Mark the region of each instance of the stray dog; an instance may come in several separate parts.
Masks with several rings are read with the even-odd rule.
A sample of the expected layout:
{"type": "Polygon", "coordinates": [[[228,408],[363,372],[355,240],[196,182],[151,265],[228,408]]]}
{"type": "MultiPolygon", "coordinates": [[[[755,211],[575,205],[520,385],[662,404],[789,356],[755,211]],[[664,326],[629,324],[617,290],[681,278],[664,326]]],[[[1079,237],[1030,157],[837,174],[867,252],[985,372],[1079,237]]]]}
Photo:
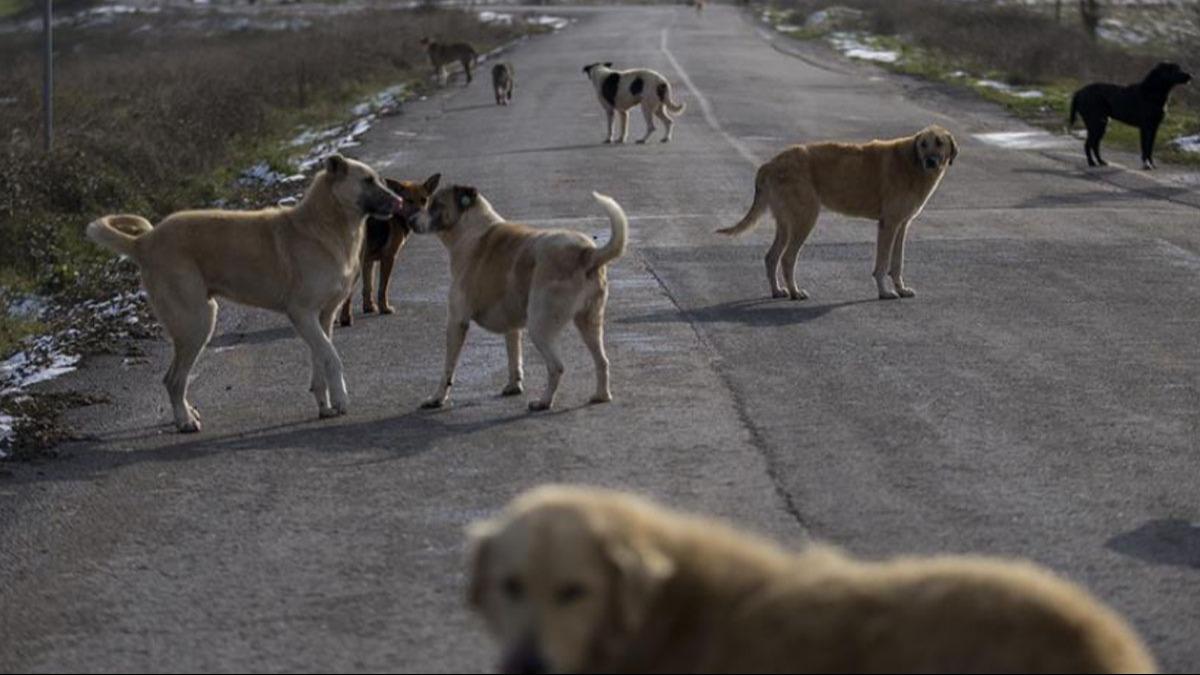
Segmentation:
{"type": "Polygon", "coordinates": [[[702,15],[706,2],[705,0],[692,0],[694,5],[696,9],[697,15],[702,15]]]}
{"type": "Polygon", "coordinates": [[[348,400],[342,362],[331,340],[333,317],[352,289],[367,216],[387,219],[402,206],[399,197],[384,186],[376,173],[367,165],[335,154],[327,159],[323,170],[317,174],[298,206],[257,211],[186,211],[172,214],[156,226],[138,215],[105,216],[87,225],[87,236],[101,246],[132,259],[139,267],[152,309],[172,339],[175,355],[164,381],[172,403],[176,427],[183,433],[201,430],[199,414],[187,399],[190,371],[211,337],[218,312],[214,296],[286,314],[312,352],[311,390],[317,401],[321,419],[347,413],[348,400]]]}
{"type": "Polygon", "coordinates": [[[447,83],[448,77],[446,66],[451,63],[458,61],[462,66],[466,75],[465,87],[472,82],[473,78],[472,70],[478,58],[476,51],[468,43],[443,43],[437,42],[425,36],[420,42],[426,49],[438,78],[443,86],[447,83]]]}
{"type": "Polygon", "coordinates": [[[598,249],[590,237],[570,230],[542,230],[504,221],[474,187],[455,186],[437,191],[428,207],[409,220],[416,233],[436,233],[450,253],[452,279],[449,296],[445,374],[437,393],[421,407],[438,408],[446,404],[460,352],[471,320],[490,332],[505,334],[510,378],[501,395],[508,396],[522,393],[521,333],[525,327],[547,366],[548,385],[541,399],[528,404],[532,412],[551,408],[564,368],[555,346],[556,338],[568,321],[573,321],[594,360],[597,384],[591,403],[610,402],[608,362],[603,343],[603,319],[607,294],[606,265],[624,253],[628,224],[623,210],[613,199],[593,192],[593,196],[610,218],[612,237],[598,249]]]}
{"type": "Polygon", "coordinates": [[[1127,86],[1104,83],[1089,84],[1073,94],[1070,110],[1069,128],[1074,126],[1077,115],[1083,118],[1087,131],[1085,153],[1089,166],[1107,166],[1100,154],[1100,143],[1105,133],[1109,117],[1140,129],[1141,156],[1144,170],[1154,169],[1153,152],[1157,131],[1166,114],[1166,106],[1172,87],[1190,82],[1193,77],[1174,63],[1159,62],[1141,82],[1127,86]]]}
{"type": "Polygon", "coordinates": [[[839,213],[879,221],[874,277],[880,299],[913,298],[916,292],[902,281],[904,246],[909,224],[919,214],[959,152],[952,134],[935,124],[909,137],[858,144],[826,142],[792,146],[757,169],[753,206],[738,224],[716,232],[733,236],[753,228],[768,206],[776,221],[776,236],[765,258],[767,278],[773,298],[807,299],[808,293],[796,286],[794,275],[797,256],[816,223],[822,206],[839,213]],[[786,290],[779,286],[778,275],[781,258],[786,290]],[[885,287],[885,273],[891,276],[895,290],[885,287]]]}
{"type": "Polygon", "coordinates": [[[629,120],[629,110],[640,103],[647,127],[645,135],[637,142],[641,144],[646,142],[655,130],[654,120],[655,115],[665,124],[666,130],[662,142],[671,141],[674,121],[668,113],[679,114],[684,111],[685,105],[672,101],[671,86],[662,75],[652,70],[644,69],[621,71],[613,70],[611,62],[589,64],[582,71],[588,76],[607,115],[607,134],[603,143],[612,143],[614,116],[619,114],[621,125],[618,143],[624,143],[627,137],[629,120]]]}
{"type": "Polygon", "coordinates": [[[499,518],[472,525],[468,600],[482,616],[503,650],[502,672],[690,673],[853,672],[934,673],[1153,673],[1154,660],[1124,620],[1080,588],[1031,563],[959,556],[859,561],[827,547],[811,547],[798,554],[715,521],[672,512],[642,498],[606,490],[543,486],[518,497],[499,518]]]}
{"type": "Polygon", "coordinates": [[[493,88],[495,95],[497,105],[508,105],[512,99],[515,86],[515,72],[513,66],[508,63],[499,63],[493,66],[492,73],[493,88]]]}
{"type": "MultiPolygon", "coordinates": [[[[409,236],[408,217],[425,206],[435,190],[440,179],[440,174],[435,174],[422,183],[385,178],[386,186],[401,198],[403,205],[398,213],[385,220],[373,218],[367,220],[366,229],[360,261],[360,272],[362,279],[362,302],[364,315],[377,312],[390,315],[395,311],[388,298],[391,276],[396,258],[409,236]],[[373,270],[375,262],[379,263],[378,305],[373,297],[373,270]]],[[[352,325],[351,301],[348,297],[342,306],[339,324],[344,327],[352,325]]]]}

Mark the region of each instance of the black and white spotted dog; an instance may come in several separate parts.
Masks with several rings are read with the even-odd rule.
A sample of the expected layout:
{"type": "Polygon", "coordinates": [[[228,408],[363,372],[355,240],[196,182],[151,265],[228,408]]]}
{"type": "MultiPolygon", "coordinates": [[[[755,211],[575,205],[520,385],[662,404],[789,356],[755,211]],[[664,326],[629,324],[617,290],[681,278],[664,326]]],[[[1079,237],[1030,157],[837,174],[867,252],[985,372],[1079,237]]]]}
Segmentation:
{"type": "Polygon", "coordinates": [[[670,85],[662,75],[649,69],[613,70],[611,62],[594,63],[584,67],[583,71],[591,80],[607,116],[607,134],[604,143],[613,143],[613,123],[615,114],[620,116],[621,124],[620,137],[615,141],[622,144],[627,137],[629,109],[637,105],[641,105],[647,128],[645,134],[637,143],[645,143],[655,131],[654,119],[655,115],[665,124],[666,130],[662,143],[671,141],[674,121],[669,113],[678,114],[684,111],[685,106],[672,100],[670,85]]]}

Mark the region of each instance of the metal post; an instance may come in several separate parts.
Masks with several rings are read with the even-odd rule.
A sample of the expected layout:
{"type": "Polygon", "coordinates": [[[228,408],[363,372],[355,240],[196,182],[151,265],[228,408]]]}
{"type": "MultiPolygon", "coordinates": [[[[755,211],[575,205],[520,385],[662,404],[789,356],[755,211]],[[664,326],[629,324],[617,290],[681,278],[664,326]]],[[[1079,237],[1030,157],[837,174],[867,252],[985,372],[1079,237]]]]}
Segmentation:
{"type": "Polygon", "coordinates": [[[50,152],[53,144],[53,40],[52,23],[53,17],[52,0],[44,0],[44,76],[43,99],[44,125],[44,143],[46,152],[50,152]]]}

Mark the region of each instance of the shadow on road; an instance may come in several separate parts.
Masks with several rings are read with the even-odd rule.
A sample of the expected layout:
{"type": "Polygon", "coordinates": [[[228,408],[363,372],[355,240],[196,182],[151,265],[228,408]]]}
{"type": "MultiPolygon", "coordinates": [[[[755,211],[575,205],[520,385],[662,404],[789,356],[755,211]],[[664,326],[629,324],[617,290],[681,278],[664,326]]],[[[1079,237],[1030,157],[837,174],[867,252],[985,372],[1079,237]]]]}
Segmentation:
{"type": "Polygon", "coordinates": [[[1132,531],[1115,536],[1106,543],[1106,547],[1119,553],[1137,558],[1155,564],[1200,569],[1200,523],[1192,523],[1182,519],[1161,519],[1149,521],[1132,531]]]}
{"type": "Polygon", "coordinates": [[[638,325],[675,322],[734,323],[749,326],[781,326],[801,324],[821,317],[835,310],[856,305],[879,302],[874,299],[863,299],[822,305],[771,298],[762,298],[750,300],[741,300],[693,309],[666,310],[617,319],[618,323],[638,325]]]}

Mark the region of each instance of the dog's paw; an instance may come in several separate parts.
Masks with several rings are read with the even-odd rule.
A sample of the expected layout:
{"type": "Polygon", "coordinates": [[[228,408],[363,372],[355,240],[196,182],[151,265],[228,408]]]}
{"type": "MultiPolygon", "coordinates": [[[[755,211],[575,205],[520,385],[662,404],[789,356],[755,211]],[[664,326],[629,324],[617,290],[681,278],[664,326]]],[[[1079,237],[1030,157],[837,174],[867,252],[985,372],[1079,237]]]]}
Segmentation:
{"type": "Polygon", "coordinates": [[[636,141],[636,145],[637,144],[641,145],[646,143],[646,139],[640,139],[636,141]]]}
{"type": "Polygon", "coordinates": [[[177,428],[180,433],[196,433],[201,432],[202,426],[198,419],[193,419],[181,424],[177,424],[177,428]]]}
{"type": "Polygon", "coordinates": [[[531,401],[528,405],[529,411],[534,412],[546,411],[550,409],[551,404],[543,401],[537,400],[539,401],[531,401]]]}
{"type": "Polygon", "coordinates": [[[593,396],[589,401],[589,403],[594,404],[607,403],[612,401],[612,396],[610,392],[606,392],[602,393],[599,393],[593,396]]]}
{"type": "Polygon", "coordinates": [[[785,291],[781,289],[772,289],[772,298],[778,299],[785,298],[789,297],[789,294],[785,291]]]}
{"type": "Polygon", "coordinates": [[[518,382],[519,383],[509,384],[503,389],[500,395],[503,397],[508,397],[522,394],[524,390],[522,384],[518,382]]]}
{"type": "Polygon", "coordinates": [[[902,298],[912,298],[916,296],[915,290],[911,287],[896,287],[896,293],[902,298]]]}
{"type": "Polygon", "coordinates": [[[440,409],[447,406],[447,399],[439,398],[434,398],[424,401],[420,406],[421,409],[440,409]]]}
{"type": "Polygon", "coordinates": [[[339,326],[343,327],[349,327],[353,324],[353,320],[348,316],[344,316],[339,319],[339,326]]]}
{"type": "Polygon", "coordinates": [[[665,137],[659,142],[663,143],[667,143],[671,142],[672,139],[669,137],[665,137]]]}
{"type": "Polygon", "coordinates": [[[894,291],[888,290],[880,291],[879,295],[879,299],[884,300],[890,300],[899,299],[901,296],[894,291]]]}
{"type": "Polygon", "coordinates": [[[383,304],[379,310],[380,314],[385,315],[390,315],[394,314],[396,310],[393,305],[387,304],[383,304]]]}
{"type": "Polygon", "coordinates": [[[348,410],[344,407],[328,406],[328,407],[319,407],[319,419],[328,419],[345,415],[348,410]]]}
{"type": "Polygon", "coordinates": [[[377,312],[377,308],[374,303],[368,304],[364,303],[362,310],[364,314],[372,314],[377,312]]]}
{"type": "Polygon", "coordinates": [[[608,138],[607,138],[603,140],[603,144],[611,144],[613,143],[612,139],[608,138]]]}
{"type": "Polygon", "coordinates": [[[803,289],[796,289],[793,291],[789,291],[788,296],[793,300],[799,301],[808,299],[809,297],[808,293],[803,289]]]}

